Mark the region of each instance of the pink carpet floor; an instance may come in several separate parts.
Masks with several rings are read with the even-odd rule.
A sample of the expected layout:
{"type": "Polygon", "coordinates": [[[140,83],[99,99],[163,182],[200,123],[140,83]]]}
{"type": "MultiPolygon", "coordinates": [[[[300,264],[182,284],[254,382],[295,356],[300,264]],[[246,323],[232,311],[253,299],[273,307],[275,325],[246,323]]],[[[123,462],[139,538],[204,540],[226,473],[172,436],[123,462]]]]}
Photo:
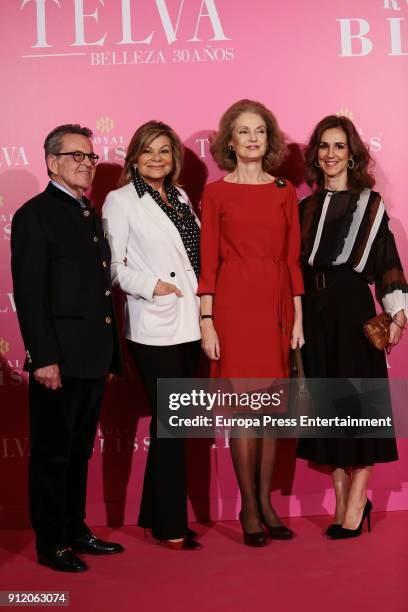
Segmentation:
{"type": "Polygon", "coordinates": [[[70,611],[108,612],[185,612],[258,612],[265,610],[280,612],[408,612],[408,512],[373,513],[373,531],[354,540],[330,541],[321,534],[328,523],[328,517],[295,518],[288,521],[298,536],[290,542],[273,541],[264,549],[253,549],[243,545],[238,522],[230,522],[196,526],[204,548],[197,552],[167,550],[151,539],[143,539],[143,531],[133,526],[113,530],[108,528],[94,529],[99,536],[121,542],[126,548],[125,553],[112,557],[87,557],[91,570],[79,575],[57,573],[36,564],[31,531],[15,530],[0,531],[0,590],[70,591],[70,611]]]}

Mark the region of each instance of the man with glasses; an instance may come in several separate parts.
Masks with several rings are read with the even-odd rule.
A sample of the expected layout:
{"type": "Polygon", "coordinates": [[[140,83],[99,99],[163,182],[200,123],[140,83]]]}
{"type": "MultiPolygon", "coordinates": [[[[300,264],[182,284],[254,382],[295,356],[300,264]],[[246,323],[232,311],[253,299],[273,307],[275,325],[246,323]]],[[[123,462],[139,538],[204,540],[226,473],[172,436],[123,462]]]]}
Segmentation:
{"type": "Polygon", "coordinates": [[[119,370],[119,348],[111,295],[110,274],[110,250],[98,216],[84,195],[92,183],[98,158],[93,151],[91,139],[92,133],[88,128],[70,124],[57,127],[47,137],[44,144],[47,168],[50,181],[45,190],[22,206],[14,216],[11,235],[12,263],[15,302],[26,353],[25,369],[29,371],[29,398],[31,451],[29,471],[29,498],[31,522],[36,535],[36,546],[39,563],[60,571],[81,572],[88,567],[76,553],[111,554],[124,550],[120,544],[105,542],[95,537],[85,523],[85,510],[88,461],[92,454],[106,375],[119,370]]]}

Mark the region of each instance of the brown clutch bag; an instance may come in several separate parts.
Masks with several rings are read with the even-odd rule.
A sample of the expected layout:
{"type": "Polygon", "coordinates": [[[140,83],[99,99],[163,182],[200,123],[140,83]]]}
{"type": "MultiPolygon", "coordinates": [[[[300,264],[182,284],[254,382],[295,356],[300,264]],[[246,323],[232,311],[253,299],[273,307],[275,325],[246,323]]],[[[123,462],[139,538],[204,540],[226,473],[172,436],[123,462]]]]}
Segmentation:
{"type": "Polygon", "coordinates": [[[364,325],[364,332],[366,337],[378,350],[382,350],[386,349],[389,354],[390,351],[389,343],[390,337],[390,326],[392,321],[392,317],[384,312],[369,320],[364,325]]]}

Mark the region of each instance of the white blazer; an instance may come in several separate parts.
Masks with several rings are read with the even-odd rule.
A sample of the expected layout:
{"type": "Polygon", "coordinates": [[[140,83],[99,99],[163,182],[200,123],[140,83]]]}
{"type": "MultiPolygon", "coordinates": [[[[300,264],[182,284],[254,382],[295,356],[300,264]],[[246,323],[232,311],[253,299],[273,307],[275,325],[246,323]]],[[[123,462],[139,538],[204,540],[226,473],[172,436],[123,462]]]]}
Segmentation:
{"type": "MultiPolygon", "coordinates": [[[[135,342],[150,345],[171,345],[198,340],[200,336],[199,319],[199,299],[196,295],[197,280],[180,235],[174,224],[147,192],[140,199],[132,182],[107,194],[103,209],[103,220],[104,228],[107,233],[112,253],[111,273],[113,285],[118,286],[127,294],[125,309],[125,337],[135,342]],[[153,296],[154,287],[159,279],[176,285],[183,292],[183,297],[177,297],[174,293],[164,296],[153,296]]],[[[180,201],[190,204],[185,192],[177,187],[181,194],[180,201]]]]}

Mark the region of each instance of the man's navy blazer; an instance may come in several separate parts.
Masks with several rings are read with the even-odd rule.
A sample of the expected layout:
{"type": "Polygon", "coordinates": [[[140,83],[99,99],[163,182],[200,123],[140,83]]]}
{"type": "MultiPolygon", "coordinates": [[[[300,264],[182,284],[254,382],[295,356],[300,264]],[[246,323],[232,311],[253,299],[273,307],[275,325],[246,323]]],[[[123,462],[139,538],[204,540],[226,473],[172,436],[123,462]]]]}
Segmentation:
{"type": "Polygon", "coordinates": [[[109,372],[117,372],[120,367],[120,349],[112,301],[110,274],[110,249],[99,218],[94,209],[90,207],[82,208],[78,200],[49,182],[45,191],[30,200],[15,213],[12,224],[11,242],[14,297],[22,335],[26,350],[25,369],[31,371],[47,365],[58,364],[62,375],[68,377],[93,378],[102,376],[109,372]]]}

